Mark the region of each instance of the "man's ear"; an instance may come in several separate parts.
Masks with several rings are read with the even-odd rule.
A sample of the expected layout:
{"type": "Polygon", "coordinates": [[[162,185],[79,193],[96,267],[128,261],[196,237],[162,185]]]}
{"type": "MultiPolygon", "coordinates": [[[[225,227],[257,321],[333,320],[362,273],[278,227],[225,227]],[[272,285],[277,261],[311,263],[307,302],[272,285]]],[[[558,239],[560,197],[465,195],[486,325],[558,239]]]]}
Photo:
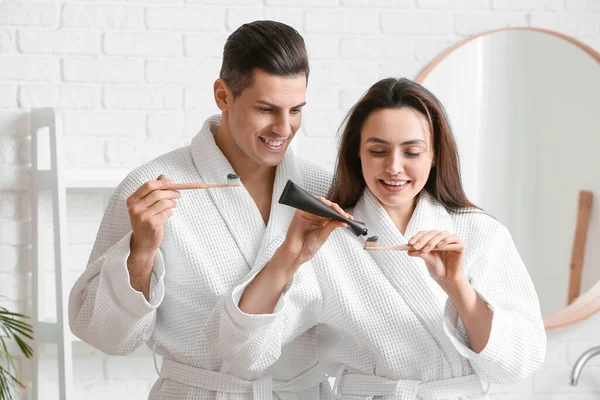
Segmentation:
{"type": "Polygon", "coordinates": [[[213,88],[215,101],[218,108],[222,111],[228,111],[233,103],[233,97],[232,93],[230,89],[223,79],[219,78],[214,82],[213,88]]]}

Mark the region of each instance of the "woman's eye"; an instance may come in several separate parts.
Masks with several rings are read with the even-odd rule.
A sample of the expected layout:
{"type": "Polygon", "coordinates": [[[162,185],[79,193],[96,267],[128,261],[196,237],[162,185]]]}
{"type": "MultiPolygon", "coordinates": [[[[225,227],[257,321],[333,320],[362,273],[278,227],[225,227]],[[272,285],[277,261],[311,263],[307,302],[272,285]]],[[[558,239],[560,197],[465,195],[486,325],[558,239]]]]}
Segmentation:
{"type": "Polygon", "coordinates": [[[383,155],[387,152],[386,151],[382,151],[372,150],[369,152],[373,155],[383,155]]]}
{"type": "Polygon", "coordinates": [[[422,153],[418,152],[406,152],[405,154],[410,157],[416,157],[420,155],[422,153]]]}

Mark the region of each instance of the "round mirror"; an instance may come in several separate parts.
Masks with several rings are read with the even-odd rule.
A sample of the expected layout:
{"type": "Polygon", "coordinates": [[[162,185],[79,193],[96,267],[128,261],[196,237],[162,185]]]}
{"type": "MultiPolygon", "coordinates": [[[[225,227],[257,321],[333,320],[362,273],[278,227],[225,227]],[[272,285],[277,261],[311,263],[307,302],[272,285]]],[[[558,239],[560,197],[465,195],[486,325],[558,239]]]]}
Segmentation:
{"type": "Polygon", "coordinates": [[[463,41],[442,54],[423,70],[416,80],[433,92],[445,106],[457,140],[461,159],[461,171],[466,192],[472,201],[507,226],[533,280],[545,319],[567,307],[570,289],[572,298],[594,286],[600,277],[600,219],[599,207],[600,189],[600,54],[582,43],[559,33],[533,28],[510,28],[482,34],[463,41]]]}

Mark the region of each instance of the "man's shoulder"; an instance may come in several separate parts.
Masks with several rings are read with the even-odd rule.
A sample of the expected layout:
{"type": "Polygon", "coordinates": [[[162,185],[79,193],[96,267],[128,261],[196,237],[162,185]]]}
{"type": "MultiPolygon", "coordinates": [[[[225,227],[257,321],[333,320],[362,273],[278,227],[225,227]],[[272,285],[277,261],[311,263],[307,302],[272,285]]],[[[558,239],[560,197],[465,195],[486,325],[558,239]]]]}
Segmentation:
{"type": "Polygon", "coordinates": [[[319,164],[301,157],[297,157],[298,163],[304,184],[304,189],[316,196],[326,196],[331,186],[333,174],[331,170],[319,164]]]}
{"type": "Polygon", "coordinates": [[[143,184],[151,180],[155,180],[162,174],[175,181],[184,179],[191,174],[197,173],[194,166],[189,145],[185,146],[164,154],[132,170],[122,182],[118,186],[116,192],[127,198],[143,184]]]}

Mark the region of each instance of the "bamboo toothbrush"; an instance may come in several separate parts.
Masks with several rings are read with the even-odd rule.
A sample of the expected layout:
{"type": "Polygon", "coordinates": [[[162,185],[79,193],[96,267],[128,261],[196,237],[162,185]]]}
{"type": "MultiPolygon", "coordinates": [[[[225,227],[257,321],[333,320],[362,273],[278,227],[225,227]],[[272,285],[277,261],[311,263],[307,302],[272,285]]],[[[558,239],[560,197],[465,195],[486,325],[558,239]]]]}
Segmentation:
{"type": "MultiPolygon", "coordinates": [[[[364,250],[397,250],[402,251],[415,250],[413,246],[407,245],[381,246],[378,245],[378,236],[372,236],[367,238],[364,244],[364,250]]],[[[450,244],[440,248],[434,248],[429,251],[459,251],[463,249],[463,246],[459,244],[450,244]]]]}
{"type": "Polygon", "coordinates": [[[173,184],[169,186],[169,189],[174,190],[200,189],[214,188],[227,187],[236,187],[241,186],[240,177],[235,174],[231,173],[227,175],[227,182],[229,183],[223,184],[218,184],[196,183],[185,183],[173,184]]]}

